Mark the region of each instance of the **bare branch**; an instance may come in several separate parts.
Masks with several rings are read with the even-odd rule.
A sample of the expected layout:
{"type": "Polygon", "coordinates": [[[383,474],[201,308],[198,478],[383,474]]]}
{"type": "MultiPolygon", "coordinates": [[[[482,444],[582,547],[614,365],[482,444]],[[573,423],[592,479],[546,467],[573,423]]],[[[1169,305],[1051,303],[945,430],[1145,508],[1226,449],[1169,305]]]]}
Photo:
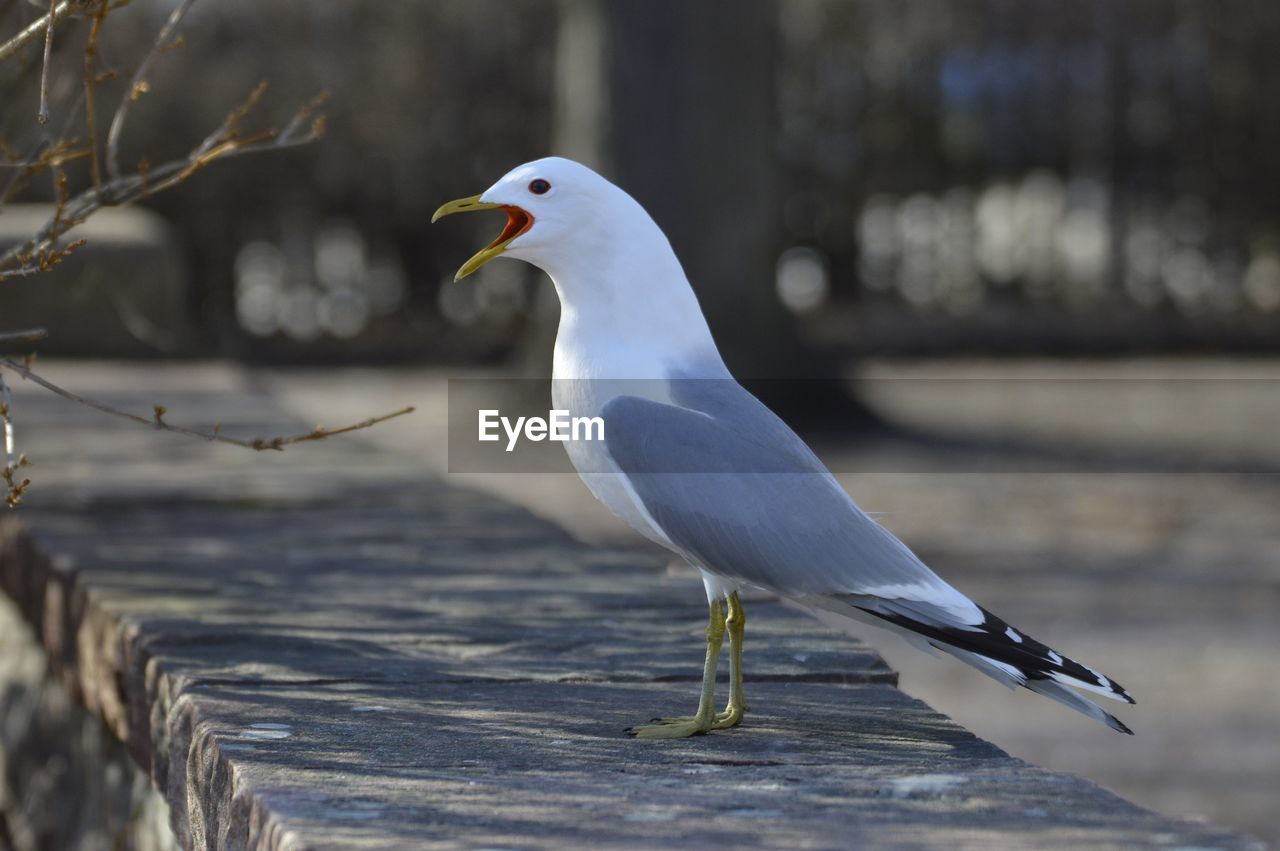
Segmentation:
{"type": "MultiPolygon", "coordinates": [[[[8,196],[19,177],[58,167],[73,158],[90,156],[93,187],[69,199],[60,191],[59,204],[53,216],[31,240],[0,252],[0,280],[32,274],[52,267],[83,242],[59,248],[59,239],[102,207],[127,205],[176,185],[219,159],[251,152],[282,149],[307,144],[323,134],[325,120],[316,112],[327,97],[327,91],[303,105],[281,131],[269,130],[246,136],[241,129],[242,122],[263,97],[267,84],[259,84],[241,104],[183,160],[172,161],[156,168],[142,162],[132,175],[118,175],[118,147],[127,102],[135,92],[126,93],[109,130],[107,144],[107,168],[113,179],[103,183],[98,154],[93,93],[97,78],[93,66],[99,29],[106,14],[129,0],[74,0],[77,6],[98,3],[85,53],[84,96],[89,143],[78,150],[67,141],[28,158],[0,200],[8,196]]],[[[135,87],[143,82],[141,75],[156,53],[164,50],[193,0],[187,0],[172,14],[135,78],[135,87]]]]}
{"type": "Polygon", "coordinates": [[[198,160],[219,146],[239,138],[241,133],[240,124],[258,104],[268,88],[268,82],[263,80],[250,92],[245,101],[230,111],[225,120],[200,143],[190,156],[192,160],[198,160]]]}
{"type": "Polygon", "coordinates": [[[113,117],[106,140],[106,166],[111,179],[119,179],[121,175],[118,158],[118,149],[130,104],[149,89],[149,84],[146,78],[157,56],[172,43],[174,33],[196,0],[184,0],[171,14],[155,39],[151,48],[133,75],[126,93],[122,98],[113,117]]]}
{"type": "Polygon", "coordinates": [[[333,436],[367,428],[413,412],[415,408],[410,406],[391,413],[367,419],[361,422],[333,429],[318,426],[310,432],[296,435],[242,440],[221,435],[219,425],[207,432],[170,424],[162,419],[167,409],[159,405],[153,407],[152,417],[148,417],[120,410],[105,403],[77,395],[37,375],[25,364],[6,358],[0,358],[0,367],[5,367],[59,396],[109,415],[128,420],[154,429],[176,433],[208,441],[221,443],[259,451],[272,450],[281,451],[289,445],[326,439],[333,436]]]}
{"type": "Polygon", "coordinates": [[[307,125],[307,131],[311,139],[317,138],[323,134],[325,127],[323,116],[317,114],[319,109],[328,99],[331,93],[325,89],[300,108],[280,134],[280,138],[285,139],[294,138],[303,128],[303,124],[307,125]]]}
{"type": "Polygon", "coordinates": [[[4,442],[6,469],[13,465],[14,461],[14,440],[13,429],[9,417],[11,402],[10,390],[1,373],[0,375],[0,418],[3,418],[4,442]]]}
{"type": "Polygon", "coordinates": [[[49,38],[48,33],[50,28],[78,5],[74,0],[63,0],[55,6],[51,3],[51,12],[35,20],[7,42],[0,46],[0,62],[6,61],[19,53],[25,46],[43,33],[49,38]]]}
{"type": "MultiPolygon", "coordinates": [[[[243,125],[265,95],[266,83],[261,84],[184,158],[153,167],[143,160],[132,174],[123,174],[119,164],[119,149],[131,103],[150,89],[149,78],[158,56],[182,43],[177,31],[196,0],[180,0],[139,65],[114,112],[104,145],[99,145],[96,99],[97,85],[115,74],[98,68],[98,42],[106,16],[130,0],[47,0],[49,11],[0,46],[0,62],[7,61],[43,35],[44,45],[39,84],[39,123],[46,124],[50,117],[50,83],[54,28],[65,16],[82,13],[90,24],[83,56],[82,86],[64,118],[62,132],[56,137],[44,130],[25,156],[0,144],[0,171],[8,169],[0,196],[0,206],[30,177],[42,173],[52,176],[57,201],[51,217],[28,242],[0,249],[0,280],[46,271],[84,244],[84,240],[63,241],[70,231],[103,207],[127,205],[178,184],[218,160],[247,153],[288,148],[309,143],[324,133],[324,118],[318,111],[328,94],[323,93],[302,106],[282,128],[246,132],[243,125]],[[64,168],[67,163],[88,157],[92,185],[73,195],[64,168]],[[81,98],[87,139],[67,138],[73,119],[79,119],[81,98]]],[[[3,427],[4,464],[0,476],[4,483],[5,504],[18,506],[31,480],[18,477],[18,470],[28,462],[16,449],[10,404],[10,388],[2,375],[7,369],[65,399],[145,427],[258,451],[280,451],[291,445],[319,440],[364,429],[413,412],[413,406],[334,429],[319,426],[303,434],[245,439],[224,436],[219,425],[208,431],[169,424],[165,406],[154,405],[148,417],[73,393],[32,372],[29,359],[0,358],[0,417],[3,427]]],[[[0,332],[0,351],[29,347],[48,336],[43,328],[0,332]]],[[[34,71],[34,64],[24,64],[24,72],[34,71]]]]}
{"type": "MultiPolygon", "coordinates": [[[[50,142],[48,138],[37,139],[24,160],[1,164],[6,167],[14,167],[13,173],[0,193],[0,208],[18,191],[22,178],[30,176],[51,167],[56,167],[82,156],[87,156],[89,152],[85,149],[73,156],[71,152],[78,141],[67,137],[84,94],[81,88],[67,112],[57,138],[61,140],[50,148],[50,142]]],[[[10,152],[9,157],[16,160],[10,152]]]]}
{"type": "Polygon", "coordinates": [[[85,98],[85,116],[88,139],[88,145],[91,155],[91,175],[95,190],[100,194],[102,189],[102,177],[98,149],[96,112],[94,95],[97,78],[94,67],[97,53],[97,44],[102,24],[108,12],[108,0],[98,0],[98,7],[95,13],[84,51],[84,62],[83,83],[85,98]]]}
{"type": "MultiPolygon", "coordinates": [[[[28,176],[39,172],[51,167],[57,167],[67,163],[90,155],[91,151],[88,147],[77,148],[78,140],[69,140],[61,142],[52,148],[46,148],[37,157],[6,163],[0,161],[0,168],[8,168],[25,170],[28,176]]],[[[0,193],[1,199],[8,193],[0,193]]]]}
{"type": "Polygon", "coordinates": [[[41,124],[47,123],[49,118],[48,101],[48,78],[51,61],[53,38],[53,33],[55,22],[56,0],[50,0],[46,28],[44,48],[39,90],[40,97],[37,118],[41,124]]]}
{"type": "Polygon", "coordinates": [[[17,331],[0,333],[0,347],[23,346],[41,341],[48,337],[48,331],[42,327],[17,331]]]}
{"type": "MultiPolygon", "coordinates": [[[[50,267],[79,245],[57,248],[57,242],[65,233],[104,206],[123,206],[158,193],[185,180],[198,171],[219,160],[248,153],[289,148],[310,143],[323,134],[322,118],[314,118],[304,131],[297,117],[287,126],[293,131],[288,134],[268,130],[249,136],[239,136],[235,125],[243,115],[237,111],[229,115],[232,136],[228,137],[228,121],[204,140],[186,160],[173,161],[157,167],[151,167],[89,189],[60,203],[54,215],[30,241],[10,248],[0,255],[0,280],[29,273],[37,267],[50,267]]],[[[299,110],[299,116],[314,110],[313,101],[299,110]]]]}
{"type": "Polygon", "coordinates": [[[11,407],[11,397],[9,387],[0,374],[0,420],[3,426],[4,466],[0,478],[5,482],[5,504],[12,509],[20,504],[24,492],[30,484],[30,480],[26,478],[19,480],[16,475],[17,470],[26,464],[26,457],[16,453],[14,431],[10,415],[11,407]]]}

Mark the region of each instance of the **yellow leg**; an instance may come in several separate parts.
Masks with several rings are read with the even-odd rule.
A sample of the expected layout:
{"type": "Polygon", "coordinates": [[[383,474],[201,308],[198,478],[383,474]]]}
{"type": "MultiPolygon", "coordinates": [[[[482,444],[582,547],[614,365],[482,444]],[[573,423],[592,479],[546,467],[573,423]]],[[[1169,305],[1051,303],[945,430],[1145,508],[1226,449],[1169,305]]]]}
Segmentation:
{"type": "Polygon", "coordinates": [[[709,604],[709,621],[706,632],[707,644],[702,687],[697,713],[691,717],[664,719],[652,724],[634,727],[627,730],[630,735],[645,739],[665,739],[682,738],[706,732],[717,727],[718,719],[714,709],[716,672],[726,626],[721,602],[717,599],[709,604]]]}
{"type": "Polygon", "coordinates": [[[737,726],[749,708],[745,700],[742,673],[742,659],[746,617],[736,590],[727,597],[727,613],[726,623],[730,644],[730,696],[724,712],[717,716],[714,728],[721,729],[737,726]]]}

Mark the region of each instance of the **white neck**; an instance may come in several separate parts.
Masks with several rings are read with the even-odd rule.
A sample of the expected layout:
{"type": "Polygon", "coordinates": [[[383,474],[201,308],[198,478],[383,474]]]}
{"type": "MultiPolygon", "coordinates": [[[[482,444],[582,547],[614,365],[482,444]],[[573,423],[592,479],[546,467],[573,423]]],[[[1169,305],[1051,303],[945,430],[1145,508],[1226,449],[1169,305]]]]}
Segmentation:
{"type": "Polygon", "coordinates": [[[555,285],[562,307],[555,357],[556,377],[665,378],[675,369],[708,377],[726,377],[727,373],[692,289],[665,235],[639,205],[627,196],[630,209],[612,227],[600,226],[579,234],[572,251],[557,252],[556,256],[538,258],[555,285]]]}

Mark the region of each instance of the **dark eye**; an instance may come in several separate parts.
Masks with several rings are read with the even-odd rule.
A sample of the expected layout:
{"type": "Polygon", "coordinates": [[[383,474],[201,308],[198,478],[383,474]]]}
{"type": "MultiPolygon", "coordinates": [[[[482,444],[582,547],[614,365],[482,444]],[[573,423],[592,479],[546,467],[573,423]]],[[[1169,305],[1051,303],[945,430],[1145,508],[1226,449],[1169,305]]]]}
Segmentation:
{"type": "Polygon", "coordinates": [[[529,191],[536,195],[542,195],[548,192],[551,188],[551,184],[545,179],[538,178],[531,181],[528,186],[529,191]]]}

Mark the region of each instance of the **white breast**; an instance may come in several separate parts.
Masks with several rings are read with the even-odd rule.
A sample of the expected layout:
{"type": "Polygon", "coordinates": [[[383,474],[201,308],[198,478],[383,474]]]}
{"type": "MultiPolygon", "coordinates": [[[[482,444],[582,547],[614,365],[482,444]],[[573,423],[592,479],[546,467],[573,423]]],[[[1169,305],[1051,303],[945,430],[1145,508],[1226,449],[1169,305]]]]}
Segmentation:
{"type": "MultiPolygon", "coordinates": [[[[570,416],[600,416],[604,403],[619,395],[633,395],[665,402],[670,401],[668,380],[649,376],[662,375],[658,364],[585,361],[576,355],[583,349],[572,345],[572,338],[566,340],[563,325],[557,341],[552,382],[552,398],[555,409],[570,411],[570,416]],[[632,376],[619,379],[616,375],[632,376]]],[[[603,442],[579,440],[564,443],[568,456],[589,491],[615,515],[645,537],[675,552],[680,552],[656,524],[623,474],[611,460],[603,442]]],[[[609,424],[606,418],[604,427],[607,439],[609,424]]]]}

